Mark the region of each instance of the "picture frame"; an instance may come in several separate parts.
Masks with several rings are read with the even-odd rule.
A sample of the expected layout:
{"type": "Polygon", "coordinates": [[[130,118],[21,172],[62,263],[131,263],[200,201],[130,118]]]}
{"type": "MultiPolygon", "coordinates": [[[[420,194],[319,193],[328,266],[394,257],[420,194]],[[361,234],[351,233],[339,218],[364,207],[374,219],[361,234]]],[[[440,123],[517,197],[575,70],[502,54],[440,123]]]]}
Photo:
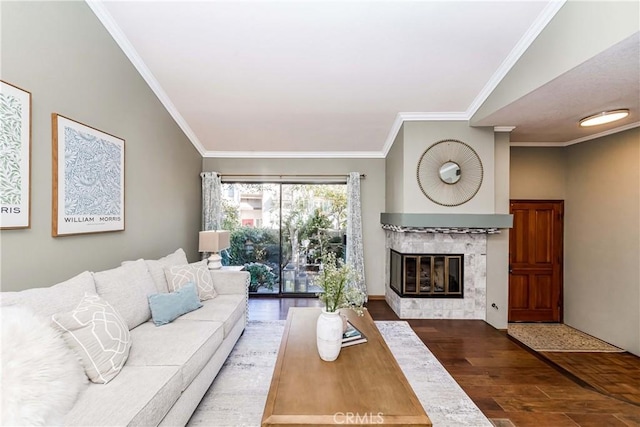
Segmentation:
{"type": "Polygon", "coordinates": [[[52,113],[53,191],[52,233],[54,237],[73,235],[119,231],[125,230],[125,140],[56,113],[52,113]]]}
{"type": "Polygon", "coordinates": [[[0,157],[0,229],[18,229],[31,227],[31,214],[30,210],[31,198],[31,93],[10,83],[0,80],[0,116],[2,120],[0,127],[0,138],[4,153],[0,157]]]}

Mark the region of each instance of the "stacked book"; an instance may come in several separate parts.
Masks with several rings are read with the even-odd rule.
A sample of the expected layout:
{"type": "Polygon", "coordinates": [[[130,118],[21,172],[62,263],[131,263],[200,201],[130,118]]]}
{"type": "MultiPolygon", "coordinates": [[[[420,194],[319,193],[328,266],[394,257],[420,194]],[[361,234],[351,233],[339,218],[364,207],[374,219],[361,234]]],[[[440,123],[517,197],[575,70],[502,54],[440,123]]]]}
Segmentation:
{"type": "Polygon", "coordinates": [[[364,334],[349,322],[347,322],[347,328],[343,334],[342,347],[346,347],[367,342],[367,338],[364,334]]]}

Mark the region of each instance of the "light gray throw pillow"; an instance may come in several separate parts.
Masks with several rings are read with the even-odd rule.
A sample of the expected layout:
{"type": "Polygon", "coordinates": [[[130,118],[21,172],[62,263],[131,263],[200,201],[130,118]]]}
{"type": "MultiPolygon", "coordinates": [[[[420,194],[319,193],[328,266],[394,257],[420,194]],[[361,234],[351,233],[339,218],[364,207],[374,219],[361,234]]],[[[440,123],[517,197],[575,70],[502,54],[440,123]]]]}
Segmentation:
{"type": "Polygon", "coordinates": [[[116,310],[107,302],[97,295],[86,294],[75,309],[67,313],[60,313],[52,315],[52,324],[63,332],[63,337],[68,346],[73,349],[80,359],[86,374],[92,382],[106,384],[119,373],[128,357],[131,345],[131,338],[129,330],[124,320],[116,310]]]}

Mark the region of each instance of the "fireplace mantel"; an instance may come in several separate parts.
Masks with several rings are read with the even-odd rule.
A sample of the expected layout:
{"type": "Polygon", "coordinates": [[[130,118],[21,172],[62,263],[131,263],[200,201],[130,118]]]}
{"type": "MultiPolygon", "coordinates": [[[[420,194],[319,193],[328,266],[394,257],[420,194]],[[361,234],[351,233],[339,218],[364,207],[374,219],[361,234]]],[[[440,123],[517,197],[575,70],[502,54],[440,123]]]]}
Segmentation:
{"type": "Polygon", "coordinates": [[[499,233],[501,228],[512,228],[513,224],[513,215],[507,214],[429,214],[407,213],[381,213],[380,220],[383,228],[391,231],[402,232],[454,233],[491,234],[499,233]]]}

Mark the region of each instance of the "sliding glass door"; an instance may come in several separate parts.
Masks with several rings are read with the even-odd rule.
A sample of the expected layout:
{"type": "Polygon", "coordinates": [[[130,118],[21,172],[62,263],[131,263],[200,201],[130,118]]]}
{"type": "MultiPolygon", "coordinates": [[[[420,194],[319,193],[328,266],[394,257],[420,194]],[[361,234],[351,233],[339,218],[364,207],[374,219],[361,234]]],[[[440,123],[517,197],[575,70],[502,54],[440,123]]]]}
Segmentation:
{"type": "Polygon", "coordinates": [[[336,253],[337,257],[344,257],[344,234],[346,226],[346,185],[337,185],[282,184],[282,240],[281,245],[283,257],[282,264],[283,275],[282,292],[287,293],[317,293],[321,289],[315,284],[320,268],[322,255],[329,251],[336,253]]]}
{"type": "Polygon", "coordinates": [[[341,184],[224,183],[223,188],[223,228],[231,231],[231,247],[223,255],[223,264],[244,267],[251,275],[250,294],[314,295],[320,290],[315,283],[319,271],[322,254],[328,251],[333,252],[340,258],[344,258],[346,218],[346,186],[341,184]]]}

